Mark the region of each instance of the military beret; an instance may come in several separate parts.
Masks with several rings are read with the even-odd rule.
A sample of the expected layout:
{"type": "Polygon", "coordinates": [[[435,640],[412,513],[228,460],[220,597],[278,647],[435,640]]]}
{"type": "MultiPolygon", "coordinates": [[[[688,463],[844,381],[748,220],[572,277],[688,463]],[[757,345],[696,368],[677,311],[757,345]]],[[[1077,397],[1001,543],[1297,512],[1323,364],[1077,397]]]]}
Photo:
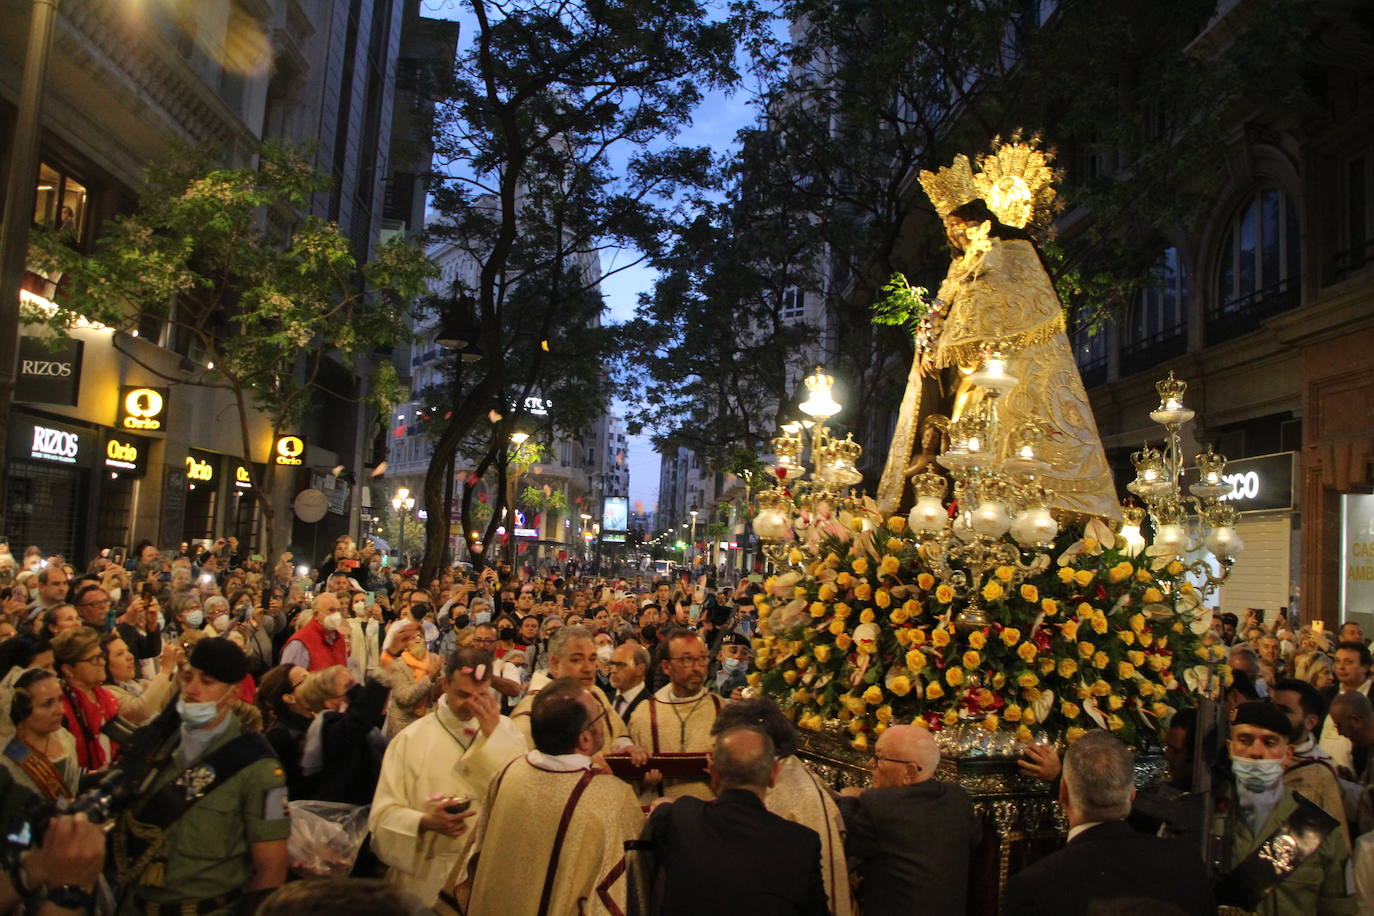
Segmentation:
{"type": "Polygon", "coordinates": [[[1262,701],[1245,702],[1236,707],[1232,726],[1247,725],[1271,731],[1288,738],[1292,731],[1292,725],[1287,715],[1275,705],[1262,701]]]}
{"type": "Polygon", "coordinates": [[[724,634],[720,641],[720,646],[735,646],[750,647],[750,641],[744,636],[737,632],[731,631],[724,634]]]}
{"type": "Polygon", "coordinates": [[[218,681],[229,684],[238,684],[248,674],[248,661],[245,653],[237,645],[225,638],[206,638],[197,642],[190,653],[189,664],[218,681]]]}

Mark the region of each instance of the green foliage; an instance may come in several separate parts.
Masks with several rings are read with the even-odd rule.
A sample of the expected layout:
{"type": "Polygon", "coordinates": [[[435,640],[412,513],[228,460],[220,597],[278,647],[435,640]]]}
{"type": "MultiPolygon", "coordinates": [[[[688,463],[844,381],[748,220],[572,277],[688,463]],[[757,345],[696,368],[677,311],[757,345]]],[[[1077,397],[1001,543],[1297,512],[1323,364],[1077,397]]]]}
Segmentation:
{"type": "Polygon", "coordinates": [[[871,307],[873,324],[902,327],[912,332],[930,309],[931,304],[928,298],[928,291],[923,287],[912,287],[902,273],[894,273],[881,290],[881,296],[871,307]]]}

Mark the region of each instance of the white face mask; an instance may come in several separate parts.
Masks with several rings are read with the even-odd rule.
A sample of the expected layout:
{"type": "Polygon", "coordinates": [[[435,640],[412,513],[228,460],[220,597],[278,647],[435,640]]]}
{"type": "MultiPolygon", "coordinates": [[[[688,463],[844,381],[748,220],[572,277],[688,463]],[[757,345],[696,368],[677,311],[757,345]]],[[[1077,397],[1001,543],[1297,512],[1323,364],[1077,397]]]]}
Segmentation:
{"type": "Polygon", "coordinates": [[[110,590],[108,594],[112,602],[117,603],[119,602],[122,596],[122,589],[115,587],[110,590]]]}
{"type": "Polygon", "coordinates": [[[325,630],[337,632],[342,626],[343,622],[343,618],[340,612],[335,611],[325,616],[322,621],[322,625],[325,630]]]}
{"type": "Polygon", "coordinates": [[[606,645],[601,645],[596,650],[597,660],[603,663],[610,663],[613,653],[613,647],[606,645]]]}
{"type": "Polygon", "coordinates": [[[1253,793],[1263,792],[1274,786],[1283,776],[1283,761],[1279,759],[1253,759],[1236,757],[1231,760],[1232,770],[1238,783],[1245,789],[1253,793]]]}
{"type": "Polygon", "coordinates": [[[353,616],[364,616],[366,612],[366,606],[364,602],[361,601],[353,603],[352,607],[353,616]]]}
{"type": "Polygon", "coordinates": [[[225,633],[229,630],[231,622],[229,615],[220,615],[214,619],[213,624],[215,630],[221,634],[225,633]]]}

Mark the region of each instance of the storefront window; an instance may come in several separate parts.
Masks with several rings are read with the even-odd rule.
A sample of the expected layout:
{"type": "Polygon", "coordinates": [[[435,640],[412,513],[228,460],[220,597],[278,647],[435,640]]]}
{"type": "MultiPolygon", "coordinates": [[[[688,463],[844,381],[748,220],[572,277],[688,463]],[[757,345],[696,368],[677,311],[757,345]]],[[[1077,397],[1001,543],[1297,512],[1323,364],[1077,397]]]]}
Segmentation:
{"type": "Polygon", "coordinates": [[[45,163],[40,166],[35,202],[34,224],[57,229],[70,229],[78,242],[83,241],[88,195],[87,187],[52,166],[45,163]]]}

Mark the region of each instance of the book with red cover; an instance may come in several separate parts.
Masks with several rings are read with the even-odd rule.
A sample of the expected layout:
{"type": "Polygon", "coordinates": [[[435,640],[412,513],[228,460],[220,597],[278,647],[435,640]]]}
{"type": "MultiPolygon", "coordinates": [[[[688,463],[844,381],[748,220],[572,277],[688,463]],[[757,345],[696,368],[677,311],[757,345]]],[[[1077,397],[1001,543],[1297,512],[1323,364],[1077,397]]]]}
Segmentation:
{"type": "Polygon", "coordinates": [[[607,755],[605,759],[613,774],[624,779],[639,780],[647,770],[659,770],[665,778],[708,781],[707,762],[710,756],[705,753],[661,753],[650,757],[644,766],[636,766],[627,754],[607,755]]]}

